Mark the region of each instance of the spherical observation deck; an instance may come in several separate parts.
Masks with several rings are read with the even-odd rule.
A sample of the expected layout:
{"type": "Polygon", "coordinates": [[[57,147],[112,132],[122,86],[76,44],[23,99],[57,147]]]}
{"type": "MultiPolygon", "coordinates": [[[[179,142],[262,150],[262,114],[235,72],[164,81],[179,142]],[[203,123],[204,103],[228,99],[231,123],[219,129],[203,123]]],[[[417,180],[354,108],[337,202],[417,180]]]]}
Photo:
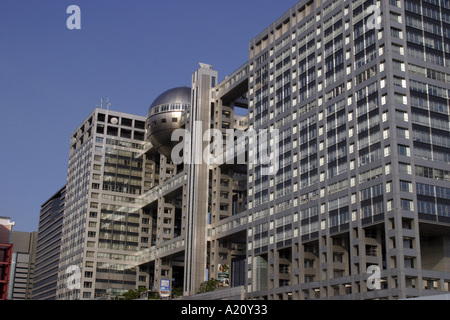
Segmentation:
{"type": "Polygon", "coordinates": [[[181,116],[184,110],[190,108],[191,102],[191,89],[187,87],[178,87],[166,91],[157,97],[149,108],[147,116],[147,122],[148,138],[154,147],[160,154],[164,155],[170,159],[171,157],[171,152],[174,146],[180,142],[177,141],[173,142],[171,138],[172,134],[175,130],[180,128],[181,120],[181,116]]]}

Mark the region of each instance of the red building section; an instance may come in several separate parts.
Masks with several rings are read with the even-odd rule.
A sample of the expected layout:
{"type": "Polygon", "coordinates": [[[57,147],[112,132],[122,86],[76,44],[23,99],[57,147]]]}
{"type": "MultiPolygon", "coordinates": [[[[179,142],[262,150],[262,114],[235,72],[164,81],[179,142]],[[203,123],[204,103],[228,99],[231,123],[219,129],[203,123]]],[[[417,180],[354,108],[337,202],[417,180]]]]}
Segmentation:
{"type": "Polygon", "coordinates": [[[13,249],[13,244],[8,244],[0,243],[0,300],[5,300],[7,299],[9,280],[11,265],[13,249]]]}

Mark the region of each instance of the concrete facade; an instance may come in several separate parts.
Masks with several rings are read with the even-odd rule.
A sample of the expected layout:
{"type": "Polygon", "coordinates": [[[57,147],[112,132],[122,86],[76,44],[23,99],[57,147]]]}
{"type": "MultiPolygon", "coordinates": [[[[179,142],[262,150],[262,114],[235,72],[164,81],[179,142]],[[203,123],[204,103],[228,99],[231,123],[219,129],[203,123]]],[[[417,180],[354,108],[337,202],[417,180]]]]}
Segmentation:
{"type": "Polygon", "coordinates": [[[64,300],[93,299],[110,295],[120,294],[139,285],[139,279],[144,279],[130,257],[137,251],[142,249],[149,244],[148,230],[144,228],[149,224],[148,218],[141,217],[140,212],[141,205],[135,203],[144,188],[149,188],[157,178],[143,176],[144,168],[155,171],[151,161],[143,158],[145,143],[145,122],[146,118],[113,111],[106,109],[96,108],[71,135],[67,184],[65,194],[65,203],[62,227],[56,298],[64,300]]]}

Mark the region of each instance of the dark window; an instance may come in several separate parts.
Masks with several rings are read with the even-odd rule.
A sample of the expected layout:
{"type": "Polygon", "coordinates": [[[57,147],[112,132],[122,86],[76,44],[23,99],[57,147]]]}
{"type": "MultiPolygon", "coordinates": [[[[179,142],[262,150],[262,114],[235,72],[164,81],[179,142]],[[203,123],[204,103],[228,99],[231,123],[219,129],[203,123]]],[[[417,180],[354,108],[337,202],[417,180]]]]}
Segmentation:
{"type": "Polygon", "coordinates": [[[135,128],[141,129],[145,129],[145,123],[146,122],[142,121],[135,120],[135,128]]]}
{"type": "Polygon", "coordinates": [[[122,118],[121,120],[121,124],[125,126],[131,127],[132,125],[132,120],[127,118],[122,118]]]}

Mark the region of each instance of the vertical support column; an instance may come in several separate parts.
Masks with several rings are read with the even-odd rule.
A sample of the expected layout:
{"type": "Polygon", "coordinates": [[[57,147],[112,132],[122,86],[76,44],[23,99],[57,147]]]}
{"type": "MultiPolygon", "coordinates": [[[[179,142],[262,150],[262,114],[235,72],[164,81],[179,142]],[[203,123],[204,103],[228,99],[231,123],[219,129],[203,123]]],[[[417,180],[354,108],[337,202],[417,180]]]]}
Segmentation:
{"type": "Polygon", "coordinates": [[[212,70],[212,66],[204,64],[200,64],[200,68],[193,74],[192,81],[192,92],[191,96],[192,100],[190,113],[189,130],[191,137],[191,148],[189,156],[188,175],[187,195],[186,238],[184,290],[184,295],[191,295],[197,293],[201,283],[207,280],[207,244],[206,240],[208,207],[209,169],[203,158],[203,152],[209,144],[209,140],[203,141],[203,133],[210,128],[211,116],[211,103],[212,85],[216,82],[217,76],[217,71],[212,70]]]}

